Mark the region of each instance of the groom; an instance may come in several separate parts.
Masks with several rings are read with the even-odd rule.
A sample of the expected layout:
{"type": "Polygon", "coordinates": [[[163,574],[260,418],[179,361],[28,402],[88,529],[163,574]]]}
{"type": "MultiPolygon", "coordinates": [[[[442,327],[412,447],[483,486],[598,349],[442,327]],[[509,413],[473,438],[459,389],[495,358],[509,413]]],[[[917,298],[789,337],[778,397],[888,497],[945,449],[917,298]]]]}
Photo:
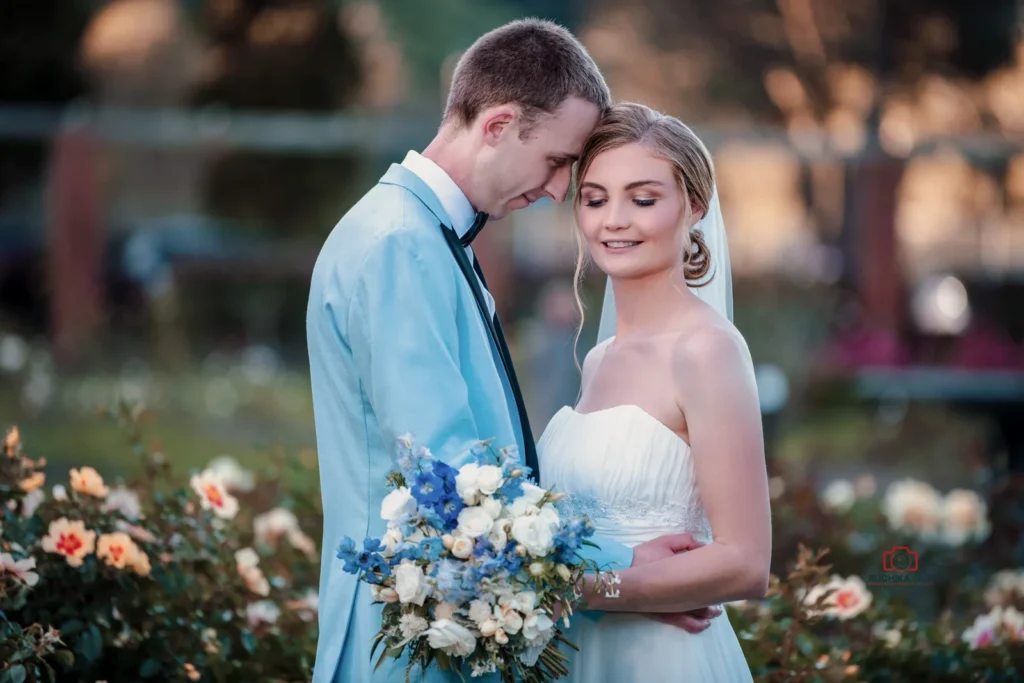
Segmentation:
{"type": "MultiPolygon", "coordinates": [[[[470,245],[484,224],[546,197],[562,202],[569,190],[571,167],[602,112],[610,106],[610,93],[596,65],[570,32],[546,21],[521,19],[478,38],[456,66],[440,131],[421,155],[412,151],[347,212],[326,240],[313,274],[306,318],[324,513],[324,531],[320,588],[320,631],[313,683],[403,681],[405,662],[388,661],[374,674],[369,642],[380,626],[380,605],[372,605],[368,587],[342,571],[335,552],[342,537],[382,536],[386,524],[378,516],[387,474],[396,460],[396,437],[410,432],[436,456],[458,467],[476,442],[492,438],[497,446],[516,445],[526,465],[539,474],[534,438],[493,302],[470,245]]],[[[658,538],[631,550],[607,539],[595,539],[602,548],[592,558],[621,568],[661,559],[695,546],[688,534],[658,538]]],[[[717,612],[702,610],[678,617],[677,625],[696,632],[717,612]]],[[[445,680],[436,671],[428,679],[445,680]]]]}

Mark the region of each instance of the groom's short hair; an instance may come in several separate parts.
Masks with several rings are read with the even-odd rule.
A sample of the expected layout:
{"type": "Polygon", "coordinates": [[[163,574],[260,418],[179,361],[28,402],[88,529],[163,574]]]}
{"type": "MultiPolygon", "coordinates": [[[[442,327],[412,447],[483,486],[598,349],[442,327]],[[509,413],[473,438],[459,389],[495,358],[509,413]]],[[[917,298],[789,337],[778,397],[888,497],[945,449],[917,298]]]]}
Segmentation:
{"type": "Polygon", "coordinates": [[[477,39],[458,61],[453,72],[443,120],[454,123],[460,128],[470,125],[485,108],[505,104],[516,104],[522,112],[521,130],[525,134],[541,115],[553,113],[567,98],[576,97],[594,103],[602,114],[611,107],[611,98],[609,89],[599,69],[583,45],[564,27],[546,20],[528,18],[511,22],[489,32],[477,39]]]}

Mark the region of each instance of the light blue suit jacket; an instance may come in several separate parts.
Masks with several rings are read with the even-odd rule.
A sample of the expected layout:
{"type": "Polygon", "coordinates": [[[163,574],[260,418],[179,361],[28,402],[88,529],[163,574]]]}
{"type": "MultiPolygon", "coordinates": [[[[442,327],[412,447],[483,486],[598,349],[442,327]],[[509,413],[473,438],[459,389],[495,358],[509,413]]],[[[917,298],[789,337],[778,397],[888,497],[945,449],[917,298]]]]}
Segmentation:
{"type": "MultiPolygon", "coordinates": [[[[438,457],[457,467],[468,459],[470,447],[482,439],[494,438],[496,446],[523,445],[512,390],[471,288],[448,246],[440,225],[452,225],[439,200],[419,177],[402,166],[393,165],[380,182],[346,213],[326,241],[313,271],[307,314],[307,333],[324,516],[324,531],[319,598],[319,638],[313,683],[403,681],[405,661],[388,660],[375,675],[370,657],[371,640],[380,628],[381,605],[372,605],[368,586],[345,572],[335,554],[341,538],[381,537],[387,528],[379,513],[387,473],[396,465],[396,437],[409,431],[438,457]]],[[[632,562],[632,551],[620,544],[596,538],[602,550],[588,549],[591,559],[625,568],[632,562]]],[[[437,673],[428,680],[447,680],[437,673]]]]}

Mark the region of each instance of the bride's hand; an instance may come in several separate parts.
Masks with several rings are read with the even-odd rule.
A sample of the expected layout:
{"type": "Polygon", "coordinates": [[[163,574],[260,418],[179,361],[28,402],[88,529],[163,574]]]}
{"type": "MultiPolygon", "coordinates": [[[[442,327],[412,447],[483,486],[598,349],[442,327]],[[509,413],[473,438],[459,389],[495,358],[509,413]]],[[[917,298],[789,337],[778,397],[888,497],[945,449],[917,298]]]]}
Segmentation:
{"type": "Polygon", "coordinates": [[[654,613],[646,615],[653,619],[684,630],[692,634],[700,633],[710,627],[711,620],[721,615],[723,611],[721,607],[712,606],[681,613],[654,613]]]}

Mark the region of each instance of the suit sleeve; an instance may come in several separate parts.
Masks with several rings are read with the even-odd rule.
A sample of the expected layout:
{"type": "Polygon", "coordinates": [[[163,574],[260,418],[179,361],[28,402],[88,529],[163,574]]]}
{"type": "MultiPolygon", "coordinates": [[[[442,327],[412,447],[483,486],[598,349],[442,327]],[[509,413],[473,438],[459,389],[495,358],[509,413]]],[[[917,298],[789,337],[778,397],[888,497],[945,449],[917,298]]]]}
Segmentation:
{"type": "Polygon", "coordinates": [[[469,449],[481,439],[469,404],[467,385],[460,369],[458,331],[456,325],[456,282],[452,269],[437,261],[440,254],[412,233],[400,232],[381,239],[361,267],[349,309],[349,343],[365,390],[390,450],[397,455],[397,437],[410,433],[419,445],[429,447],[434,455],[457,467],[469,457],[469,449]]]}

